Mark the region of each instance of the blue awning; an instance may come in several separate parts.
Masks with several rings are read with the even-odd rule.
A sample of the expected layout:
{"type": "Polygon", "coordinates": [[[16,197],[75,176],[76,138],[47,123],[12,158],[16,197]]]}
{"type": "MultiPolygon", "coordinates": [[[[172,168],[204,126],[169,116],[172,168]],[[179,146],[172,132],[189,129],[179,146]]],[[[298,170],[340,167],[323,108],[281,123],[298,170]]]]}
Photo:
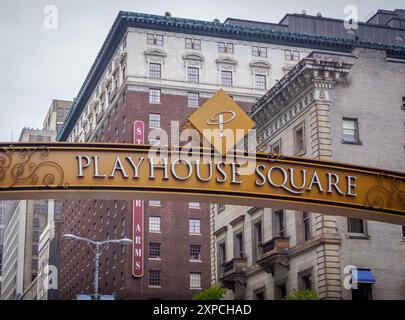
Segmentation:
{"type": "Polygon", "coordinates": [[[352,272],[352,282],[372,284],[376,282],[373,273],[369,270],[371,269],[353,269],[352,272]]]}

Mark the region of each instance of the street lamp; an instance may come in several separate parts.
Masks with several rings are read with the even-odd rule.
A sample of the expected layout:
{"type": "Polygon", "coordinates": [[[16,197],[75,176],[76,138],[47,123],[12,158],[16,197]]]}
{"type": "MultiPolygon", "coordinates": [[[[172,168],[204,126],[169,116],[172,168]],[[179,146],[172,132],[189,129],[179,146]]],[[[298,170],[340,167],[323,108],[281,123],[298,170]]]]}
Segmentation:
{"type": "Polygon", "coordinates": [[[94,283],[95,299],[98,300],[99,284],[99,259],[101,255],[102,251],[106,245],[112,243],[126,245],[132,244],[132,240],[128,238],[106,240],[102,241],[98,241],[78,236],[71,234],[64,234],[62,237],[67,240],[84,241],[95,247],[95,264],[94,283]]]}

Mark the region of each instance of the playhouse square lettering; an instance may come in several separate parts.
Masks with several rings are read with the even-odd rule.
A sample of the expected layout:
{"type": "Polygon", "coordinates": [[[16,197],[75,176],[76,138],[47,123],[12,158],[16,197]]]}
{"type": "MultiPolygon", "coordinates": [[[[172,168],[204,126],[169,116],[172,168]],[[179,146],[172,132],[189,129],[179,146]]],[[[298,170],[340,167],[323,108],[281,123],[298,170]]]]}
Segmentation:
{"type": "MultiPolygon", "coordinates": [[[[232,185],[238,185],[243,183],[243,176],[241,172],[241,164],[235,161],[212,161],[190,160],[186,158],[179,158],[173,159],[169,162],[168,158],[164,158],[121,156],[117,156],[114,161],[105,164],[99,156],[77,155],[77,177],[82,178],[90,176],[95,179],[113,179],[118,176],[124,179],[131,179],[136,180],[147,173],[147,178],[151,180],[159,179],[166,180],[174,179],[180,181],[195,180],[202,183],[213,181],[218,184],[228,183],[232,185]]],[[[260,188],[261,186],[268,185],[273,188],[279,188],[291,194],[298,195],[308,192],[315,192],[355,197],[357,193],[356,188],[356,176],[339,174],[331,172],[323,172],[319,174],[317,170],[308,170],[300,168],[288,167],[270,163],[257,163],[254,172],[254,187],[260,188]]]]}

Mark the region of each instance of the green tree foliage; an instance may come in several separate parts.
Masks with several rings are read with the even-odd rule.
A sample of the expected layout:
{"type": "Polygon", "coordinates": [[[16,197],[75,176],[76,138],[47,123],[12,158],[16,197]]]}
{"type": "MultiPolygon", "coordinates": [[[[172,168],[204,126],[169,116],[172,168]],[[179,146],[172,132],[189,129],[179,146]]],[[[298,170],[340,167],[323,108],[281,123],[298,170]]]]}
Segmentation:
{"type": "Polygon", "coordinates": [[[283,298],[283,300],[319,300],[319,299],[316,292],[312,290],[307,289],[305,290],[300,290],[302,291],[293,290],[295,291],[291,294],[283,298]]]}
{"type": "Polygon", "coordinates": [[[218,285],[214,285],[209,288],[208,288],[192,297],[192,300],[218,300],[222,299],[225,295],[226,291],[226,289],[221,287],[218,285]]]}

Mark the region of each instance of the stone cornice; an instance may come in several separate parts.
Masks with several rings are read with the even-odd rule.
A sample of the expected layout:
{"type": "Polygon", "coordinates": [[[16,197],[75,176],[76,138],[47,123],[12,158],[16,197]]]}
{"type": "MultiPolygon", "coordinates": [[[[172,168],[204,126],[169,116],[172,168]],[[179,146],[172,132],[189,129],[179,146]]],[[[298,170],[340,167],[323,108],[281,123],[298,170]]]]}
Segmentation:
{"type": "MultiPolygon", "coordinates": [[[[270,121],[276,120],[282,116],[285,117],[280,121],[283,123],[290,119],[315,99],[326,99],[324,89],[328,89],[332,87],[334,83],[344,80],[352,65],[351,63],[341,57],[327,54],[313,53],[299,63],[279,81],[250,109],[248,113],[256,123],[263,124],[270,121]],[[313,92],[305,96],[306,88],[319,88],[320,90],[317,97],[313,92]],[[292,115],[286,114],[288,108],[292,108],[292,115]],[[297,101],[300,97],[304,99],[301,101],[297,101]],[[294,102],[297,104],[293,107],[294,102]]],[[[279,128],[278,121],[276,127],[279,128]]]]}

